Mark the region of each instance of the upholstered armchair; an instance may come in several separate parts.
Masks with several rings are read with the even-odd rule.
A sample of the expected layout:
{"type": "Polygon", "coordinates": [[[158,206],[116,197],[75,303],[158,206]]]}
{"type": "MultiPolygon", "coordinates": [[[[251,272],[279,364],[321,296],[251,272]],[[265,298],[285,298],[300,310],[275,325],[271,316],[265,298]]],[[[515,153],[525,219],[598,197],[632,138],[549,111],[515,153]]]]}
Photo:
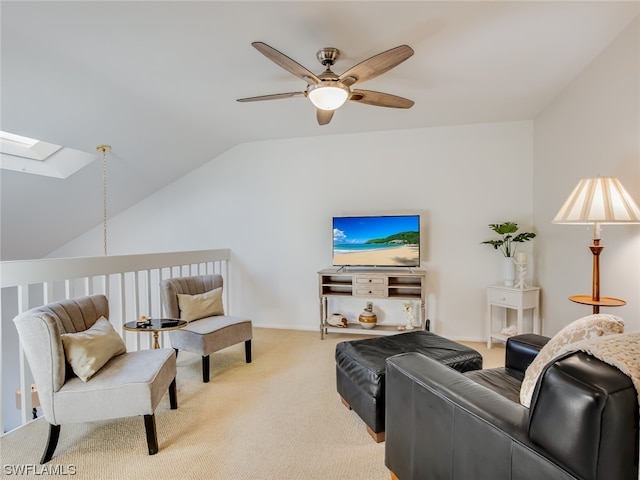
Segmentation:
{"type": "Polygon", "coordinates": [[[202,356],[202,376],[204,384],[210,381],[210,354],[241,342],[245,342],[245,355],[246,363],[251,363],[252,323],[249,319],[225,315],[222,298],[223,276],[216,274],[168,279],[161,282],[161,292],[166,315],[171,318],[187,320],[189,325],[178,330],[169,331],[170,342],[178,355],[179,350],[185,350],[202,356]]]}
{"type": "Polygon", "coordinates": [[[15,318],[14,322],[37,388],[42,411],[49,425],[49,438],[40,462],[44,464],[51,459],[56,448],[62,424],[106,420],[125,417],[144,416],[149,455],[157,454],[158,446],[154,411],[168,389],[171,410],[177,408],[175,355],[172,348],[127,352],[123,340],[108,321],[109,310],[107,298],[103,295],[93,295],[49,304],[26,311],[15,318]]]}

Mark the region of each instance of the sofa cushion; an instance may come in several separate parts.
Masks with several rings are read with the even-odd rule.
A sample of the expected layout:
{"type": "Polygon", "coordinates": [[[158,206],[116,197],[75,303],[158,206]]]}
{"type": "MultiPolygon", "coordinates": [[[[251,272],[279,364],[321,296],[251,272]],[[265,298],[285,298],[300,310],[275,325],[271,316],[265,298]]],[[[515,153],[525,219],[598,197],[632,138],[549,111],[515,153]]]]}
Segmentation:
{"type": "Polygon", "coordinates": [[[73,371],[82,381],[86,382],[113,357],[126,353],[126,347],[122,339],[105,317],[100,317],[93,326],[82,332],[62,334],[61,336],[66,358],[73,371]]]}
{"type": "Polygon", "coordinates": [[[74,377],[65,383],[61,389],[55,393],[55,421],[63,423],[74,423],[142,415],[152,414],[166,393],[168,387],[176,375],[175,351],[171,348],[147,349],[117,355],[106,363],[88,382],[82,382],[80,378],[74,377]]]}
{"type": "Polygon", "coordinates": [[[224,311],[222,299],[222,287],[204,293],[192,295],[184,294],[177,294],[180,313],[181,320],[191,321],[211,316],[224,315],[224,311]]]}
{"type": "Polygon", "coordinates": [[[530,407],[532,395],[539,377],[545,366],[559,355],[567,351],[575,344],[582,341],[606,335],[623,333],[624,323],[622,319],[616,316],[608,314],[594,314],[579,319],[566,326],[547,343],[526,370],[520,393],[520,403],[526,407],[530,407]]]}
{"type": "Polygon", "coordinates": [[[521,387],[521,380],[512,374],[505,368],[494,368],[492,369],[484,369],[465,372],[463,374],[468,378],[479,384],[484,386],[506,398],[516,403],[519,403],[519,395],[521,387]]]}

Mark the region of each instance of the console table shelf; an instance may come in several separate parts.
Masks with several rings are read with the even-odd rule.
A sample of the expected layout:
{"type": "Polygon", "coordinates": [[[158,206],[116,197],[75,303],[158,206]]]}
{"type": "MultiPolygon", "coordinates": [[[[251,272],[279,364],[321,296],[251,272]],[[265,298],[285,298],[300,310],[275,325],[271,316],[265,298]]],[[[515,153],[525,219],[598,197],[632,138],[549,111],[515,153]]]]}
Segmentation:
{"type": "Polygon", "coordinates": [[[374,335],[379,336],[388,335],[392,335],[400,333],[398,330],[396,325],[378,325],[373,329],[368,330],[361,327],[360,324],[350,323],[345,327],[334,327],[329,325],[325,325],[325,333],[342,333],[353,334],[374,335]]]}
{"type": "Polygon", "coordinates": [[[373,329],[367,330],[361,328],[359,324],[349,324],[347,328],[333,327],[328,324],[328,297],[351,297],[377,299],[410,300],[420,302],[419,316],[421,328],[425,328],[426,316],[425,308],[426,302],[426,273],[424,269],[414,268],[403,270],[361,269],[355,270],[332,268],[318,271],[320,308],[320,323],[321,339],[327,333],[336,333],[343,332],[373,335],[390,335],[398,332],[397,325],[378,325],[373,329]]]}

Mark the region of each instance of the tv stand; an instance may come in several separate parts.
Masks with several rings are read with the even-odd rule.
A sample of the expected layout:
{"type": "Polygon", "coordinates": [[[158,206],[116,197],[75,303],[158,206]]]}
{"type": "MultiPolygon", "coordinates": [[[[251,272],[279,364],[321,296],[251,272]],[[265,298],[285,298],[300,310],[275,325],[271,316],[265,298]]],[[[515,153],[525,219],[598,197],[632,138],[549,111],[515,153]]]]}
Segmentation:
{"type": "Polygon", "coordinates": [[[320,309],[320,331],[322,340],[326,333],[338,333],[343,332],[373,335],[388,335],[398,333],[397,326],[406,324],[406,319],[399,314],[399,321],[392,325],[379,324],[373,329],[368,330],[364,329],[358,324],[349,324],[346,328],[334,327],[328,324],[328,298],[333,297],[352,297],[374,299],[391,299],[416,301],[420,302],[419,314],[420,328],[429,330],[429,322],[426,318],[426,270],[418,268],[390,268],[358,269],[350,270],[343,267],[322,270],[318,272],[320,309]]]}

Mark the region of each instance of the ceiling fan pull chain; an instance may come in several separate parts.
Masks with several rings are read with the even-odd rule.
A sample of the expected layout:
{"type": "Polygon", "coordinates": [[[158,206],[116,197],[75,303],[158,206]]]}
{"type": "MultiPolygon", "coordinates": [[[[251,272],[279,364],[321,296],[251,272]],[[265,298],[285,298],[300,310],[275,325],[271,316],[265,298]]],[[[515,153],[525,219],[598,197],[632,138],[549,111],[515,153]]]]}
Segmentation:
{"type": "Polygon", "coordinates": [[[107,248],[107,203],[107,164],[106,153],[111,150],[111,146],[107,145],[100,145],[95,148],[102,153],[103,161],[102,177],[103,179],[103,234],[104,256],[107,256],[108,253],[107,248]]]}

